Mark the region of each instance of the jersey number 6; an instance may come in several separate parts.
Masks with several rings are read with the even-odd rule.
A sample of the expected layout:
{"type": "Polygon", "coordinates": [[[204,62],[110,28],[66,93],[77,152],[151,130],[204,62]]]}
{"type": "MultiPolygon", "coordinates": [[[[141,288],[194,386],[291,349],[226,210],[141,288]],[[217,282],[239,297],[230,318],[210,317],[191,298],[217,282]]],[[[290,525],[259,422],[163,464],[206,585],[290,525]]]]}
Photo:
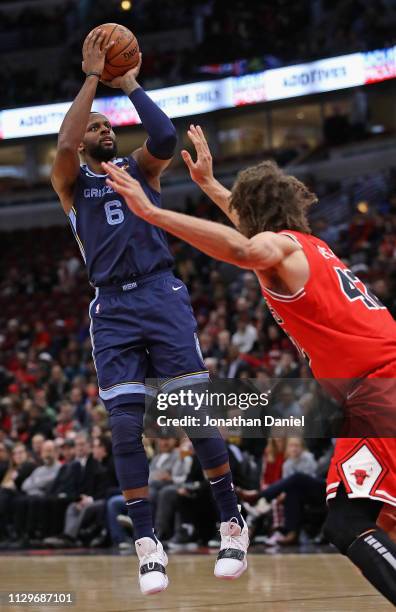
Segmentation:
{"type": "Polygon", "coordinates": [[[119,200],[114,200],[105,203],[104,207],[107,221],[109,225],[116,225],[122,223],[124,220],[124,214],[122,208],[122,204],[119,200]]]}

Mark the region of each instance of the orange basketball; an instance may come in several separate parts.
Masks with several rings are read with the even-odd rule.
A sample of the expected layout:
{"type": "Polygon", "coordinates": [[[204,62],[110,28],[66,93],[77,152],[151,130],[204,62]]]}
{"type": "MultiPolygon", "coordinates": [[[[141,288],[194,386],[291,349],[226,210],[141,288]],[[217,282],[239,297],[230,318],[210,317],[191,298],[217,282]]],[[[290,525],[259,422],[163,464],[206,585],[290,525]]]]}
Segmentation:
{"type": "Polygon", "coordinates": [[[118,76],[122,76],[131,69],[137,66],[139,59],[139,47],[138,42],[134,34],[124,26],[113,23],[108,23],[96,27],[95,30],[100,29],[106,32],[107,36],[105,40],[106,44],[113,41],[114,45],[111,47],[106,55],[106,60],[104,70],[102,74],[102,80],[109,81],[118,76]]]}

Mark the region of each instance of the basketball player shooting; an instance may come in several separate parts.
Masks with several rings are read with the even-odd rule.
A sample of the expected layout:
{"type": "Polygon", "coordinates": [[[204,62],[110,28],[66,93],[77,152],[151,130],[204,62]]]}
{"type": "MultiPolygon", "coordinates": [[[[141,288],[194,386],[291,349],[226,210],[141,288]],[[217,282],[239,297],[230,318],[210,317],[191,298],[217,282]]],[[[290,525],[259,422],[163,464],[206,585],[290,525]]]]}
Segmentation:
{"type": "Polygon", "coordinates": [[[240,172],[231,192],[214,179],[210,150],[200,127],[191,126],[188,134],[197,151],[197,162],[185,151],[181,152],[192,178],[229,218],[238,230],[224,225],[155,207],[148,199],[139,183],[113,164],[102,164],[110,176],[106,183],[124,197],[130,209],[142,219],[184,240],[210,256],[256,273],[265,299],[278,324],[284,329],[309,360],[314,376],[338,397],[343,396],[346,421],[353,433],[354,418],[366,427],[366,433],[354,437],[338,439],[328,476],[328,515],[324,528],[330,541],[359,568],[365,577],[392,603],[396,605],[396,545],[376,522],[386,503],[396,507],[396,439],[395,428],[396,324],[387,309],[339,259],[325,243],[311,235],[307,214],[309,207],[316,202],[316,196],[294,177],[286,175],[272,162],[264,162],[240,172]]]}
{"type": "MultiPolygon", "coordinates": [[[[107,184],[101,163],[113,159],[113,165],[138,184],[153,207],[161,207],[160,176],[171,161],[176,145],[176,133],[173,124],[136,82],[140,65],[108,84],[121,88],[134,105],[149,137],[141,147],[125,158],[117,158],[117,141],[110,122],[106,117],[91,110],[109,46],[105,44],[106,34],[98,28],[89,35],[83,49],[83,70],[87,78],[61,125],[52,175],[52,183],[70,223],[86,264],[90,282],[96,288],[96,296],[90,306],[92,347],[99,385],[99,393],[109,413],[116,472],[133,525],[136,548],[140,563],[139,580],[142,593],[149,594],[164,590],[168,584],[166,572],[167,556],[155,535],[148,493],[148,464],[142,440],[145,395],[154,395],[156,390],[145,385],[147,376],[167,381],[160,389],[165,392],[208,381],[208,373],[201,356],[197,335],[197,328],[186,287],[172,272],[173,261],[164,231],[153,226],[128,209],[124,199],[107,184]],[[84,162],[81,166],[79,153],[84,162]]],[[[240,514],[233,486],[226,445],[216,429],[211,437],[192,440],[196,453],[209,480],[221,517],[221,549],[215,565],[215,576],[226,579],[237,579],[247,568],[246,552],[249,543],[246,524],[240,514]]]]}

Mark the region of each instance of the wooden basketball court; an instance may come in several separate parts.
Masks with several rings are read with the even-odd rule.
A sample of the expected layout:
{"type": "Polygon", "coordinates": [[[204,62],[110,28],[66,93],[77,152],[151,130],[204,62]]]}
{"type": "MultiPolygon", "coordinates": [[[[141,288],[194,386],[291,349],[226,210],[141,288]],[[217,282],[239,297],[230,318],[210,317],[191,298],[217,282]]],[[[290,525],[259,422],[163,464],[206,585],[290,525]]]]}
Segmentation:
{"type": "Polygon", "coordinates": [[[136,577],[137,567],[136,556],[0,556],[0,582],[3,599],[2,610],[12,612],[27,610],[58,612],[62,609],[70,609],[74,612],[136,612],[153,610],[164,612],[223,612],[229,611],[254,612],[388,612],[394,608],[366,582],[346,559],[336,554],[292,554],[272,555],[250,554],[248,572],[237,582],[223,582],[215,579],[213,575],[214,555],[170,555],[168,570],[170,585],[166,593],[144,598],[138,590],[136,577]],[[27,606],[7,605],[4,600],[4,593],[9,590],[14,591],[74,592],[75,605],[51,606],[27,606]]]}

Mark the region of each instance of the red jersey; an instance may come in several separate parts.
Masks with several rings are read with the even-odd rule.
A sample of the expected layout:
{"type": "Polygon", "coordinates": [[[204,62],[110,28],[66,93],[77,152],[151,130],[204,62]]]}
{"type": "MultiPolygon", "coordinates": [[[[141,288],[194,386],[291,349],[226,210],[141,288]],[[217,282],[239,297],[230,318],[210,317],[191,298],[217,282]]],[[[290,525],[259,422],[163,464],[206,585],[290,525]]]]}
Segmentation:
{"type": "Polygon", "coordinates": [[[309,360],[314,376],[319,379],[347,379],[363,377],[388,363],[396,360],[396,323],[387,309],[347,267],[339,260],[326,243],[313,236],[294,231],[281,231],[295,241],[303,248],[310,267],[310,276],[305,286],[294,295],[288,296],[279,294],[262,286],[263,294],[274,318],[300,350],[309,360]]]}

